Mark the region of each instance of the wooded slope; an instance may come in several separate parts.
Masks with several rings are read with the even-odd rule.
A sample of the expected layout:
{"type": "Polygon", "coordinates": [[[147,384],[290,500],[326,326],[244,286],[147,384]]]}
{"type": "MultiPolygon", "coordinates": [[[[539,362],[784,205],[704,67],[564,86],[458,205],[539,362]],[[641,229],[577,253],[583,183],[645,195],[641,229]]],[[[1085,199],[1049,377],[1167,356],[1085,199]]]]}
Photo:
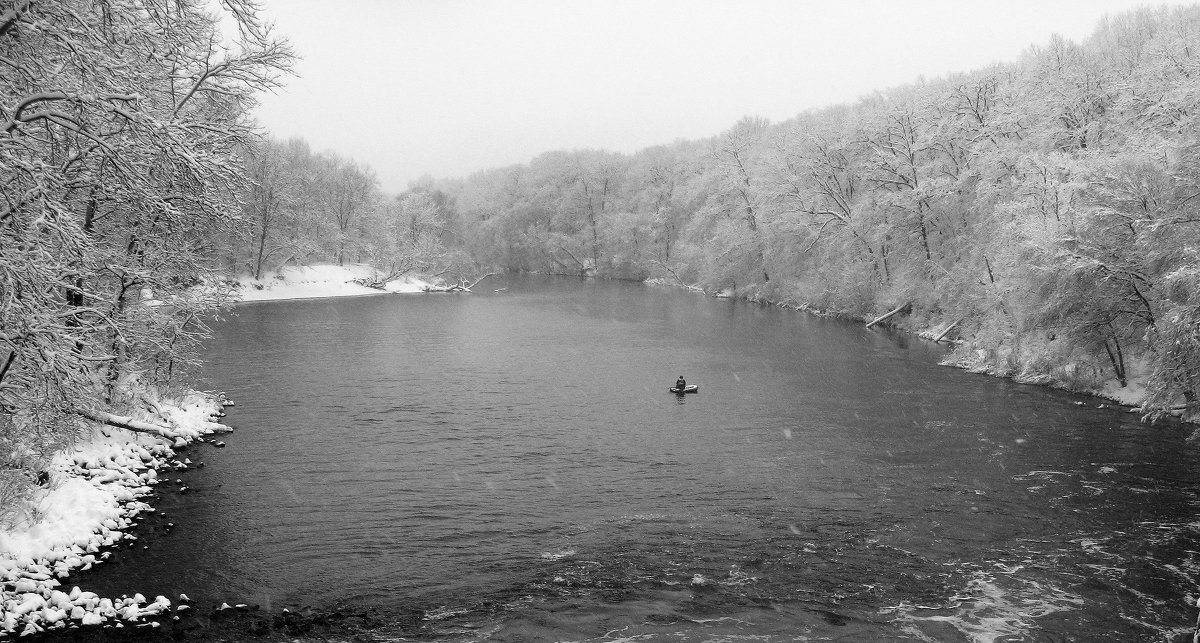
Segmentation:
{"type": "Polygon", "coordinates": [[[855,104],[810,112],[776,125],[750,117],[710,140],[655,147],[630,155],[595,151],[549,152],[524,165],[488,171],[435,186],[454,210],[457,232],[479,262],[517,270],[630,278],[661,277],[754,299],[796,304],[865,319],[912,301],[912,315],[899,322],[915,329],[940,329],[960,319],[954,331],[968,342],[959,356],[999,372],[1047,377],[1085,390],[1113,376],[1125,383],[1138,364],[1149,370],[1152,412],[1191,398],[1200,384],[1200,315],[1197,311],[1200,185],[1197,107],[1200,102],[1200,8],[1140,10],[1107,21],[1083,44],[1056,38],[1013,63],[879,92],[855,104]]]}

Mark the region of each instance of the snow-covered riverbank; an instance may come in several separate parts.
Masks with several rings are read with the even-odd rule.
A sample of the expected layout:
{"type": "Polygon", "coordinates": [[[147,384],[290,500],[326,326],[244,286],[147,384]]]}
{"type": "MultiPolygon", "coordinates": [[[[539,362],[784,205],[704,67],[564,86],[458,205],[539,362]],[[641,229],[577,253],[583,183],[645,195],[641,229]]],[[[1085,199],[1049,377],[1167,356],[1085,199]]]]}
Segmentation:
{"type": "MultiPolygon", "coordinates": [[[[109,548],[137,539],[131,531],[138,515],[155,509],[143,501],[158,480],[158,471],[185,469],[191,461],[175,451],[222,429],[213,419],[223,406],[221,400],[193,392],[176,400],[158,400],[156,412],[144,411],[137,418],[170,428],[170,436],[159,436],[96,424],[71,449],[58,453],[46,471],[47,477],[28,499],[15,525],[0,532],[0,638],[87,625],[109,624],[118,627],[156,627],[148,618],[189,609],[184,601],[161,596],[148,600],[140,594],[130,597],[101,597],[77,587],[64,588],[60,580],[75,571],[86,570],[113,555],[109,548]]],[[[382,290],[354,283],[354,279],[377,278],[377,273],[366,265],[286,267],[259,281],[245,276],[232,280],[242,302],[254,302],[421,292],[428,282],[411,276],[387,282],[382,290]]]]}
{"type": "Polygon", "coordinates": [[[253,302],[316,298],[374,295],[394,293],[418,293],[431,283],[416,277],[406,276],[387,282],[382,291],[353,282],[357,279],[378,278],[378,272],[368,265],[356,264],[347,266],[325,265],[303,266],[286,266],[258,280],[248,276],[241,276],[233,280],[242,302],[253,302]]]}
{"type": "MultiPolygon", "coordinates": [[[[1139,412],[1147,395],[1145,370],[1140,364],[1132,363],[1127,381],[1123,387],[1116,377],[1109,377],[1097,388],[1077,388],[1033,368],[1018,372],[1001,371],[995,367],[996,359],[982,351],[974,351],[968,358],[956,360],[948,357],[942,364],[975,373],[1011,379],[1017,382],[1051,387],[1097,397],[1127,408],[1132,412],[1139,412]]],[[[814,307],[752,296],[745,297],[730,289],[709,293],[697,286],[691,286],[660,278],[653,278],[644,282],[650,285],[680,288],[718,298],[741,298],[747,301],[799,311],[824,317],[836,318],[859,322],[867,322],[866,318],[845,313],[825,311],[814,307]]],[[[945,326],[912,330],[896,325],[897,330],[910,333],[927,340],[937,341],[945,326]]],[[[1200,436],[1200,428],[1195,435],[1200,436]]]]}
{"type": "Polygon", "coordinates": [[[183,600],[159,596],[150,601],[139,594],[132,597],[102,597],[77,587],[63,588],[60,580],[76,570],[85,570],[111,556],[110,548],[137,538],[129,531],[139,513],[154,510],[142,500],[159,480],[158,470],[186,468],[191,462],[174,451],[227,428],[214,421],[223,406],[222,400],[196,392],[176,399],[156,400],[155,411],[142,410],[136,418],[168,428],[168,434],[160,436],[96,424],[72,447],[58,453],[47,468],[44,483],[34,491],[16,524],[0,533],[0,636],[33,634],[46,629],[61,629],[107,623],[119,627],[155,627],[145,619],[188,609],[183,600]]]}

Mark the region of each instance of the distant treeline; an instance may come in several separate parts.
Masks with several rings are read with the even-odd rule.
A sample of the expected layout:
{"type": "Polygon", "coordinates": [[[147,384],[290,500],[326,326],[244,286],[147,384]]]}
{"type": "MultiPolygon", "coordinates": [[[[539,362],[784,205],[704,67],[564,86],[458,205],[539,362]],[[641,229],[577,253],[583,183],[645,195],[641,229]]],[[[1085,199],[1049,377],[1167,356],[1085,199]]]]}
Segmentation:
{"type": "Polygon", "coordinates": [[[394,198],[385,197],[371,168],[331,152],[313,153],[305,141],[298,138],[282,142],[268,138],[247,149],[243,160],[249,172],[240,227],[228,237],[219,254],[224,270],[249,274],[256,278],[269,278],[275,269],[290,263],[332,262],[337,263],[369,263],[392,275],[413,271],[462,277],[478,269],[453,237],[450,218],[454,210],[445,193],[415,187],[394,198]]]}
{"type": "Polygon", "coordinates": [[[629,279],[654,278],[862,319],[911,303],[911,314],[890,320],[905,327],[964,339],[957,358],[972,367],[1087,390],[1114,379],[1124,384],[1137,375],[1148,377],[1150,413],[1192,400],[1200,385],[1200,263],[1200,147],[1197,112],[1200,101],[1200,8],[1140,10],[1107,20],[1081,45],[1057,37],[1013,63],[883,91],[850,105],[808,112],[780,124],[749,117],[712,139],[652,147],[630,155],[590,150],[548,152],[523,165],[484,171],[461,180],[424,180],[393,201],[382,198],[368,169],[326,154],[314,156],[301,141],[267,144],[254,165],[259,187],[246,211],[257,235],[245,238],[228,260],[257,274],[288,259],[369,261],[383,268],[459,274],[486,268],[629,279]]]}

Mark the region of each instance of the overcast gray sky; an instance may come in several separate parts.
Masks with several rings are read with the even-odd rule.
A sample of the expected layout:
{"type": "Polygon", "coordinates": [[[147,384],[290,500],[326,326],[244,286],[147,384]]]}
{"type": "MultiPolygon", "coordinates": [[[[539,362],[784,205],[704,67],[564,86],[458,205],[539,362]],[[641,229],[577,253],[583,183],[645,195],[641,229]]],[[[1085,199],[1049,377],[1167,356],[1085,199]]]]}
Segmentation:
{"type": "Polygon", "coordinates": [[[782,121],[807,109],[848,102],[875,90],[1018,58],[1032,44],[1044,45],[1055,32],[1077,41],[1087,36],[1101,17],[1149,4],[1132,0],[822,0],[589,0],[339,0],[265,0],[267,14],[303,57],[284,91],[264,97],[258,118],[278,139],[301,135],[317,150],[331,150],[374,167],[384,191],[398,192],[424,173],[441,178],[463,176],[478,170],[524,162],[549,149],[597,148],[628,152],[681,138],[694,139],[715,135],[748,114],[782,121]]]}

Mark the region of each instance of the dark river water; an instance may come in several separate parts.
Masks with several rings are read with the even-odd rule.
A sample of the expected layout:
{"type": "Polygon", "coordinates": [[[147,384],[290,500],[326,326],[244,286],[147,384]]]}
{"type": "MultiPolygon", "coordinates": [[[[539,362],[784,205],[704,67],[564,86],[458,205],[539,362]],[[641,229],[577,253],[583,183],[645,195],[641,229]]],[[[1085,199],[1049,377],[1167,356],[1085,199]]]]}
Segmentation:
{"type": "Polygon", "coordinates": [[[1190,640],[1200,586],[1200,447],[1186,441],[1191,429],[1174,424],[1150,426],[1097,400],[939,367],[944,349],[910,337],[790,311],[636,284],[526,278],[489,279],[467,295],[408,295],[243,305],[216,326],[202,383],[235,399],[225,450],[197,444],[182,454],[207,466],[172,474],[154,504],[176,527],[168,535],[148,526],[139,544],[84,578],[95,592],[189,595],[201,606],[241,602],[264,607],[371,608],[384,616],[378,630],[404,640],[581,641],[989,641],[1190,640]],[[666,391],[681,373],[700,393],[677,398],[666,391]]]}

